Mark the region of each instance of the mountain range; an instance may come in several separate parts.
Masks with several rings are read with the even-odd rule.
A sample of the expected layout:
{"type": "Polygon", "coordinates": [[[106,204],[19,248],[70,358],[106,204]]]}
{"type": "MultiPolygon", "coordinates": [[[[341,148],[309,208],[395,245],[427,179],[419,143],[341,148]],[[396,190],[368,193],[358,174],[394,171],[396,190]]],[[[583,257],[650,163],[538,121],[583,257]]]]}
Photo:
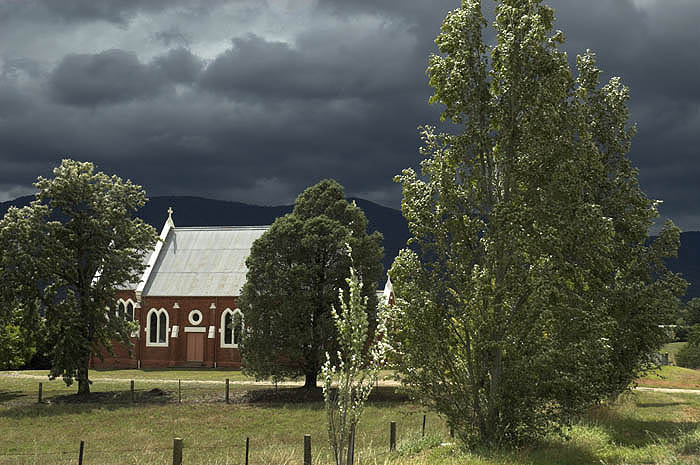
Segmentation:
{"type": "MultiPolygon", "coordinates": [[[[167,208],[173,208],[173,219],[176,226],[225,226],[268,225],[273,223],[275,219],[292,211],[294,205],[270,206],[260,206],[234,202],[186,196],[155,196],[136,214],[159,231],[167,218],[167,208]]],[[[368,220],[368,232],[379,231],[384,235],[384,269],[388,271],[394,258],[400,249],[404,248],[409,237],[408,226],[400,211],[360,198],[348,198],[349,202],[354,200],[364,212],[368,220]]],[[[681,245],[676,259],[670,259],[666,262],[671,270],[681,273],[690,284],[684,300],[700,296],[700,231],[691,231],[681,233],[681,245]]],[[[28,205],[35,197],[26,196],[0,203],[0,217],[4,215],[10,206],[22,207],[28,205]]]]}

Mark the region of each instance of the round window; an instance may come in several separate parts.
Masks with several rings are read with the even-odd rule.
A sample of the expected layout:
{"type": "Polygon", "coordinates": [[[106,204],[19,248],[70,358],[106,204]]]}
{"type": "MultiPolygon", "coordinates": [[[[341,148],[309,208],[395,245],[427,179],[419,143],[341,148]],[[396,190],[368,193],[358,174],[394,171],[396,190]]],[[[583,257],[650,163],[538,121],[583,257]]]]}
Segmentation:
{"type": "Polygon", "coordinates": [[[191,325],[198,325],[202,320],[202,313],[198,310],[192,310],[189,314],[188,318],[191,325]]]}

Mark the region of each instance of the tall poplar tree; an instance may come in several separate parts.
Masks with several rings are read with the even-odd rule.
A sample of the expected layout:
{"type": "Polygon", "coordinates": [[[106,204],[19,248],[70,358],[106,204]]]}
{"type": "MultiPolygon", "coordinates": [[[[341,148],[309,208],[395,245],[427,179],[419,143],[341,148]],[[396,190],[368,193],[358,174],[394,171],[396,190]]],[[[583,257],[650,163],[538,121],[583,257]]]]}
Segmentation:
{"type": "Polygon", "coordinates": [[[342,186],[332,180],[324,180],[301,193],[296,200],[292,213],[277,219],[266,233],[256,240],[246,261],[248,269],[247,280],[241,295],[239,305],[245,315],[246,330],[242,343],[242,352],[247,371],[259,378],[282,378],[304,376],[306,388],[316,388],[318,375],[327,353],[336,354],[336,331],[331,314],[331,307],[340,308],[337,291],[343,288],[347,297],[350,260],[346,252],[347,245],[351,246],[354,266],[363,283],[361,295],[367,299],[367,309],[377,309],[376,286],[382,271],[382,236],[378,231],[367,235],[367,220],[361,209],[345,200],[342,186]]]}
{"type": "Polygon", "coordinates": [[[628,89],[616,78],[601,86],[594,56],[590,51],[576,58],[577,77],[572,76],[565,53],[559,49],[565,38],[560,31],[553,32],[554,11],[537,0],[501,0],[496,6],[496,44],[488,45],[482,37],[487,26],[480,0],[463,0],[460,8],[449,13],[436,40],[441,54],[430,57],[427,73],[434,92],[430,102],[445,105],[442,117],[456,125],[454,133],[442,135],[429,126],[422,129],[422,176],[408,168],[397,179],[403,186],[402,210],[412,232],[412,248],[401,251],[390,273],[403,318],[396,322],[402,375],[436,411],[444,414],[463,440],[489,444],[516,443],[567,425],[588,406],[624,391],[666,336],[658,326],[684,289],[685,281],[667,270],[662,259],[676,254],[680,232],[669,221],[654,242],[647,243],[647,233],[657,214],[657,202],[648,199],[638,185],[637,174],[626,157],[634,130],[628,123],[628,89]]]}
{"type": "Polygon", "coordinates": [[[0,223],[0,244],[2,248],[0,273],[5,291],[1,294],[3,302],[17,303],[26,311],[44,311],[52,378],[62,377],[68,386],[77,379],[79,395],[90,393],[88,372],[90,356],[101,353],[101,347],[110,347],[113,339],[129,344],[130,323],[116,314],[115,290],[124,283],[137,281],[144,269],[143,256],[154,247],[157,237],[154,229],[133,215],[146,201],[144,189],[130,182],[95,171],[92,163],[63,160],[60,166],[54,169],[52,179],[39,177],[34,186],[39,190],[34,201],[23,209],[11,208],[0,223]]]}

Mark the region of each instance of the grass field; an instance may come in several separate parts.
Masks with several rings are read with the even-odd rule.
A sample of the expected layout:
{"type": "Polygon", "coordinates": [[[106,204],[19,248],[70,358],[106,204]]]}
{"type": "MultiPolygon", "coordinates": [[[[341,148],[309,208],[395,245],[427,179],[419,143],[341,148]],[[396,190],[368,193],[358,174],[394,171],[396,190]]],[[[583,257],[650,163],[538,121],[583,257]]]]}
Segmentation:
{"type": "MultiPolygon", "coordinates": [[[[274,388],[270,386],[239,384],[251,381],[237,372],[202,370],[167,370],[151,371],[131,370],[127,371],[94,371],[91,376],[94,381],[92,388],[99,402],[86,403],[72,402],[75,386],[68,388],[59,380],[50,381],[42,377],[44,404],[36,404],[39,379],[14,377],[0,372],[0,464],[76,464],[80,439],[85,441],[85,464],[172,464],[172,441],[175,436],[184,438],[184,464],[243,464],[245,437],[251,440],[250,464],[302,464],[303,434],[312,434],[314,464],[327,464],[332,462],[326,439],[325,413],[321,402],[224,404],[224,378],[237,382],[231,386],[232,397],[252,389],[274,388]],[[136,403],[130,403],[129,379],[136,379],[136,403]],[[177,403],[177,379],[182,379],[182,403],[177,403]]],[[[370,402],[357,433],[356,464],[418,465],[423,464],[448,465],[467,464],[500,465],[700,464],[700,395],[680,393],[637,392],[624,396],[614,404],[596,408],[569,431],[570,441],[554,435],[521,451],[467,452],[454,445],[439,446],[440,442],[450,442],[447,426],[438,416],[410,403],[392,397],[390,387],[381,387],[387,400],[370,402]],[[389,424],[397,421],[399,443],[398,452],[388,452],[389,424]],[[421,440],[420,430],[424,412],[427,416],[427,437],[421,440]]],[[[688,377],[669,370],[669,383],[687,384],[688,377]]],[[[37,376],[45,376],[45,372],[28,372],[37,376]]]]}
{"type": "Polygon", "coordinates": [[[637,380],[637,385],[645,387],[655,387],[685,389],[696,389],[700,390],[700,370],[696,370],[674,366],[664,366],[657,372],[646,376],[637,380]]]}
{"type": "Polygon", "coordinates": [[[687,342],[671,342],[673,343],[668,343],[663,346],[659,352],[663,354],[665,352],[669,352],[669,358],[671,363],[675,365],[675,357],[677,353],[683,346],[687,344],[687,342]]]}

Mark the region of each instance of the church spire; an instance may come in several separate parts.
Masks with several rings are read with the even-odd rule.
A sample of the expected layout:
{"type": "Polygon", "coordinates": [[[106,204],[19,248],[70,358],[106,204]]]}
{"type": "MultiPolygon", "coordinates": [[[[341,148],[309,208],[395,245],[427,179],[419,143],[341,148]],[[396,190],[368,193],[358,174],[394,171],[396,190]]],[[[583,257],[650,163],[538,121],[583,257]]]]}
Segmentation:
{"type": "Polygon", "coordinates": [[[166,222],[170,224],[171,227],[174,227],[174,223],[172,217],[173,211],[172,207],[169,207],[167,211],[168,213],[168,218],[166,222]]]}

